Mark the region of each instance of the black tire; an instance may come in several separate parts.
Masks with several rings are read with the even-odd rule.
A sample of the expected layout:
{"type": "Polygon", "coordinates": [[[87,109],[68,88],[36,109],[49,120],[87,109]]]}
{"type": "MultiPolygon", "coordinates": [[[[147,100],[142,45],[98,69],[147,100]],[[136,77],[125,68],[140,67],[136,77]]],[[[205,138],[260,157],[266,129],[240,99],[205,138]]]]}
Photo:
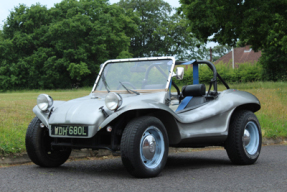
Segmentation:
{"type": "Polygon", "coordinates": [[[51,149],[51,137],[49,136],[49,132],[47,128],[41,128],[40,125],[41,121],[36,116],[31,122],[28,127],[25,140],[27,153],[30,159],[36,164],[43,167],[57,167],[63,164],[69,157],[71,152],[71,148],[63,148],[51,149]]]}
{"type": "Polygon", "coordinates": [[[236,111],[233,115],[231,119],[228,136],[227,140],[225,144],[225,148],[230,159],[232,163],[240,165],[247,165],[255,163],[258,158],[259,157],[262,143],[262,135],[260,125],[258,120],[254,113],[250,111],[244,110],[239,110],[241,111],[236,111]]]}
{"type": "Polygon", "coordinates": [[[165,165],[167,160],[169,143],[167,133],[165,128],[162,122],[158,119],[154,117],[148,116],[144,116],[132,120],[126,127],[123,133],[121,141],[121,155],[122,161],[128,172],[132,175],[136,177],[146,178],[147,177],[155,177],[161,172],[165,165]]]}

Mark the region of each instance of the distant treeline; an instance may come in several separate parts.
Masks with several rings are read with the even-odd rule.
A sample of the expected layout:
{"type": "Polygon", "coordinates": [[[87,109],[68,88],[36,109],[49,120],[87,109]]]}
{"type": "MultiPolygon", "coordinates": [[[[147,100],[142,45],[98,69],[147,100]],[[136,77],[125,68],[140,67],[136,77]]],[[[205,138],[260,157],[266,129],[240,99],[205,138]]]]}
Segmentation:
{"type": "Polygon", "coordinates": [[[180,58],[193,57],[203,57],[204,50],[195,46],[201,43],[189,33],[186,33],[186,20],[176,14],[172,15],[172,9],[169,4],[161,0],[144,1],[136,0],[122,0],[117,4],[112,5],[106,0],[64,0],[49,9],[39,4],[28,7],[24,5],[20,5],[12,10],[6,20],[3,29],[0,33],[0,91],[19,89],[36,89],[69,88],[75,86],[92,86],[98,73],[100,64],[109,59],[154,56],[176,55],[180,58]]]}
{"type": "MultiPolygon", "coordinates": [[[[191,20],[186,17],[180,10],[174,10],[169,4],[162,0],[122,0],[118,3],[111,5],[108,0],[64,0],[48,10],[46,6],[38,4],[28,7],[24,5],[19,5],[12,10],[5,21],[3,28],[0,32],[0,91],[26,89],[48,89],[92,86],[98,73],[100,64],[110,59],[123,58],[157,56],[175,56],[179,60],[204,59],[209,58],[209,52],[203,40],[199,41],[189,29],[191,20]]],[[[271,55],[264,52],[265,57],[261,60],[265,63],[264,71],[268,80],[282,80],[286,71],[284,59],[278,60],[276,55],[271,55]],[[279,61],[280,65],[273,65],[273,61],[279,61]]],[[[230,50],[230,46],[220,45],[213,49],[213,58],[219,58],[230,50]]]]}

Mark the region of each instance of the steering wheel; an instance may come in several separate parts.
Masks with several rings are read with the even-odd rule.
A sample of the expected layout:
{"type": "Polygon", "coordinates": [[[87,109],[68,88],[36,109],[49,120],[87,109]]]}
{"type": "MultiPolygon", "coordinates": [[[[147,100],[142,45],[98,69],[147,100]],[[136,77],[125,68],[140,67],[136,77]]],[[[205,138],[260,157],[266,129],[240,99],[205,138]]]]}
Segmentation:
{"type": "MultiPolygon", "coordinates": [[[[132,83],[128,82],[120,82],[123,84],[130,85],[133,89],[137,89],[136,88],[132,83]]],[[[122,88],[122,86],[119,82],[119,84],[117,88],[118,91],[121,86],[122,88]]]]}

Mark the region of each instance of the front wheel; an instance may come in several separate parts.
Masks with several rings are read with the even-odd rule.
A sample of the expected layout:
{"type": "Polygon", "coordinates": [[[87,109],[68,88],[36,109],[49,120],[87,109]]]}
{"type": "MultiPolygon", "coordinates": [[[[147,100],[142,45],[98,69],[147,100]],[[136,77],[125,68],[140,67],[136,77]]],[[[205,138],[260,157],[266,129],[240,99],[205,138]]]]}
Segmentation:
{"type": "Polygon", "coordinates": [[[234,164],[245,165],[251,164],[255,163],[259,156],[261,148],[262,141],[262,137],[260,125],[256,116],[251,111],[241,110],[242,111],[237,111],[233,114],[230,125],[229,129],[228,138],[225,144],[226,151],[230,159],[234,164]]]}
{"type": "Polygon", "coordinates": [[[167,160],[168,152],[168,138],[167,133],[164,126],[160,120],[154,117],[149,116],[145,116],[133,120],[128,124],[123,133],[121,141],[121,151],[122,161],[128,172],[132,175],[136,177],[155,177],[161,172],[165,165],[167,160]]]}
{"type": "Polygon", "coordinates": [[[41,128],[40,125],[41,121],[36,116],[31,122],[29,125],[26,133],[26,137],[25,141],[27,153],[30,159],[36,164],[43,167],[57,167],[63,164],[69,157],[71,152],[71,148],[51,148],[51,143],[52,139],[49,135],[49,132],[47,128],[41,128]]]}

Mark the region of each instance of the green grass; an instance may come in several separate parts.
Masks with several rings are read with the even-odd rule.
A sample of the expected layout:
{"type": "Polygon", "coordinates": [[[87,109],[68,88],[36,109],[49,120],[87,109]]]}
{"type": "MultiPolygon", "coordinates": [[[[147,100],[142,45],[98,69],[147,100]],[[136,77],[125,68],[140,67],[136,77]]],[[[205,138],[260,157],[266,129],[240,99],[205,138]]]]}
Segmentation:
{"type": "Polygon", "coordinates": [[[85,88],[81,89],[67,90],[42,90],[20,91],[14,91],[7,93],[0,93],[0,155],[13,153],[17,153],[25,151],[25,136],[27,127],[30,122],[36,115],[31,111],[36,104],[37,95],[44,93],[51,95],[55,100],[68,100],[88,95],[91,91],[91,87],[90,89],[85,88]]]}
{"type": "MultiPolygon", "coordinates": [[[[65,90],[42,90],[20,91],[11,91],[13,92],[0,93],[0,155],[15,153],[25,152],[25,136],[28,125],[35,115],[32,111],[32,109],[36,104],[36,99],[39,94],[44,93],[51,95],[54,100],[68,100],[84,96],[89,94],[92,88],[81,88],[83,89],[65,90]]],[[[232,88],[247,91],[258,97],[261,103],[261,110],[256,113],[261,125],[263,136],[268,138],[283,137],[287,137],[287,82],[255,82],[253,83],[246,83],[229,85],[232,88]]],[[[225,89],[223,85],[219,85],[218,89],[223,90],[225,89]]],[[[175,92],[175,89],[171,90],[175,92]]]]}
{"type": "Polygon", "coordinates": [[[256,114],[258,118],[262,128],[262,133],[264,137],[270,138],[283,137],[287,137],[287,82],[256,82],[252,83],[245,83],[233,85],[229,87],[240,90],[247,91],[255,95],[259,100],[261,104],[261,109],[256,114]]]}

